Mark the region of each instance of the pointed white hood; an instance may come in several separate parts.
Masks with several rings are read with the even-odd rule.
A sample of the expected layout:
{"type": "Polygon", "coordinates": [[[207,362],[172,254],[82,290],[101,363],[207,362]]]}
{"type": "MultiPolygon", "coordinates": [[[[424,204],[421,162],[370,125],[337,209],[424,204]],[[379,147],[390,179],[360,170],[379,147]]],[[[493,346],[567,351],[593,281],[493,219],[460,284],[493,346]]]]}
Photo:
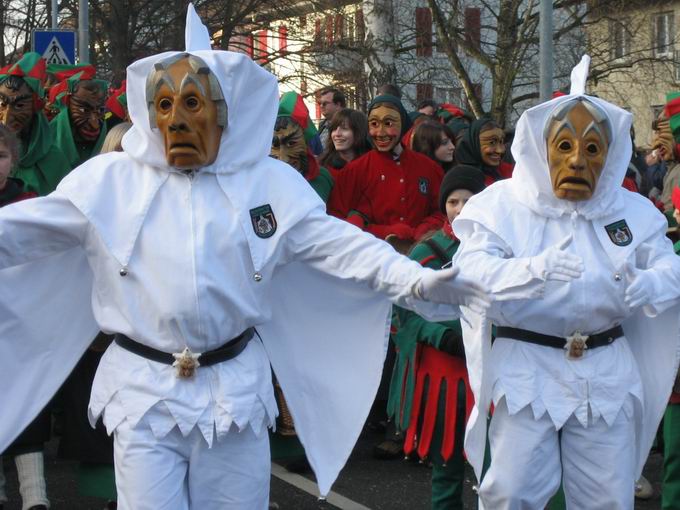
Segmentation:
{"type": "MultiPolygon", "coordinates": [[[[200,170],[216,173],[231,173],[247,168],[269,156],[273,130],[278,108],[278,87],[276,78],[243,54],[211,50],[207,31],[190,5],[187,17],[186,38],[186,52],[203,59],[216,76],[222,90],[228,108],[228,125],[222,134],[218,156],[215,162],[200,170]]],[[[156,63],[181,52],[166,52],[137,61],[127,68],[128,106],[133,126],[124,137],[122,143],[124,151],[137,161],[158,168],[168,168],[162,138],[158,128],[150,128],[146,97],[146,79],[156,63]]]]}
{"type": "Polygon", "coordinates": [[[520,201],[525,204],[537,214],[554,218],[576,211],[587,219],[592,220],[613,212],[623,207],[623,192],[622,183],[631,157],[632,147],[630,132],[632,116],[629,112],[598,98],[585,95],[585,81],[590,60],[589,56],[584,56],[581,62],[572,72],[572,87],[569,95],[560,97],[539,105],[524,112],[518,122],[512,148],[512,153],[516,163],[511,182],[511,189],[520,201]],[[605,165],[595,191],[591,199],[584,201],[574,202],[557,198],[553,192],[547,161],[547,150],[544,134],[544,129],[554,110],[560,105],[578,97],[584,97],[601,108],[609,119],[612,129],[612,137],[605,165]]]}

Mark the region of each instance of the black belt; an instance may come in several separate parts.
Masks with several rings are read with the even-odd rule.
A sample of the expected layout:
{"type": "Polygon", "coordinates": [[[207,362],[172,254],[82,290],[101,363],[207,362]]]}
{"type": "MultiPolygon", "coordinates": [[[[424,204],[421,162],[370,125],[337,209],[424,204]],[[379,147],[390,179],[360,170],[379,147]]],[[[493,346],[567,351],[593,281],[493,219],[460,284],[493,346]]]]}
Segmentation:
{"type": "MultiPolygon", "coordinates": [[[[543,334],[533,331],[510,327],[498,326],[496,329],[496,338],[504,337],[544,346],[559,348],[566,348],[568,340],[567,338],[543,334]]],[[[596,334],[587,335],[586,345],[588,349],[596,348],[612,344],[618,338],[624,335],[623,329],[620,325],[596,334]]]]}
{"type": "MultiPolygon", "coordinates": [[[[232,359],[239,355],[245,348],[253,336],[255,332],[254,328],[249,328],[240,335],[217,348],[200,354],[198,360],[201,366],[208,366],[232,359]]],[[[140,343],[130,338],[123,334],[119,333],[115,335],[114,340],[119,346],[133,353],[150,360],[170,365],[172,365],[176,360],[175,356],[171,353],[164,352],[140,343]]]]}

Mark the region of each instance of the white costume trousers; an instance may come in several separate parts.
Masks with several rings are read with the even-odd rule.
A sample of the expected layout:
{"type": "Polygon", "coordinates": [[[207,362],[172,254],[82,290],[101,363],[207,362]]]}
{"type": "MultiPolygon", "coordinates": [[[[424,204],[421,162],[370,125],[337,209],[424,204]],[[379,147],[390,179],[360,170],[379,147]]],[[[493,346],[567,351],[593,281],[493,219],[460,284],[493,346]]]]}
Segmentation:
{"type": "Polygon", "coordinates": [[[491,464],[482,481],[479,492],[480,510],[543,510],[558,489],[562,477],[568,510],[632,510],[634,502],[635,440],[632,402],[627,401],[610,428],[601,417],[584,428],[572,414],[559,432],[547,414],[535,420],[531,407],[527,406],[514,415],[509,415],[504,397],[495,408],[489,429],[491,464]]]}
{"type": "Polygon", "coordinates": [[[217,438],[209,448],[199,429],[195,427],[185,438],[176,426],[163,438],[156,438],[144,418],[133,429],[126,420],[118,426],[114,434],[114,456],[119,510],[222,510],[259,510],[268,508],[271,465],[268,434],[265,429],[257,437],[249,426],[240,432],[234,425],[224,437],[217,438]]]}

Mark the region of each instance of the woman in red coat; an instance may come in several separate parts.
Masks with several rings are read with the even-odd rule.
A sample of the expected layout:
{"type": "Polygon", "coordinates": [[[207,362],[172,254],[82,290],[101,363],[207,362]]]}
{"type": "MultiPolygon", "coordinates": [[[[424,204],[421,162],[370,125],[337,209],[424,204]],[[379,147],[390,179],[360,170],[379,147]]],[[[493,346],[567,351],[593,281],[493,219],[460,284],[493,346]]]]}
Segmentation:
{"type": "Polygon", "coordinates": [[[443,218],[438,206],[438,191],[443,175],[442,169],[427,157],[401,145],[401,138],[410,126],[410,120],[399,99],[389,95],[382,95],[375,98],[368,107],[368,127],[369,137],[374,148],[359,158],[349,163],[338,175],[335,187],[329,203],[329,211],[382,239],[388,240],[401,251],[406,252],[414,242],[427,233],[440,228],[443,218]]]}

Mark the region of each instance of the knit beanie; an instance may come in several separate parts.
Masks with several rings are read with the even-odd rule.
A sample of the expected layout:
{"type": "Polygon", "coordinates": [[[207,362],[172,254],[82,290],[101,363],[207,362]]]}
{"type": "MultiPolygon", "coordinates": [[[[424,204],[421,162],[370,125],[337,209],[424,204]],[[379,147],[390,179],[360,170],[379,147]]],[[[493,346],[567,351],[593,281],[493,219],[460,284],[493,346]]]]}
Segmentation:
{"type": "Polygon", "coordinates": [[[317,135],[317,130],[310,118],[308,110],[301,96],[295,92],[287,92],[281,95],[278,112],[278,117],[289,117],[302,128],[305,142],[309,143],[310,139],[317,135]]]}
{"type": "Polygon", "coordinates": [[[446,215],[446,202],[450,194],[454,191],[460,189],[464,189],[468,190],[474,194],[481,192],[485,187],[485,178],[481,171],[475,167],[467,165],[456,165],[445,174],[440,187],[439,200],[440,211],[446,215]]]}
{"type": "Polygon", "coordinates": [[[70,98],[77,86],[82,81],[92,81],[106,94],[108,87],[108,82],[95,78],[96,71],[93,65],[87,64],[80,64],[78,65],[48,65],[48,71],[53,73],[59,82],[51,87],[49,93],[49,104],[54,108],[58,110],[64,109],[68,106],[70,98]]]}
{"type": "Polygon", "coordinates": [[[33,93],[34,103],[37,110],[42,109],[45,93],[43,88],[46,78],[46,62],[38,53],[32,52],[26,52],[20,60],[13,64],[6,66],[0,70],[0,83],[2,83],[10,76],[16,76],[22,78],[33,93]]]}

